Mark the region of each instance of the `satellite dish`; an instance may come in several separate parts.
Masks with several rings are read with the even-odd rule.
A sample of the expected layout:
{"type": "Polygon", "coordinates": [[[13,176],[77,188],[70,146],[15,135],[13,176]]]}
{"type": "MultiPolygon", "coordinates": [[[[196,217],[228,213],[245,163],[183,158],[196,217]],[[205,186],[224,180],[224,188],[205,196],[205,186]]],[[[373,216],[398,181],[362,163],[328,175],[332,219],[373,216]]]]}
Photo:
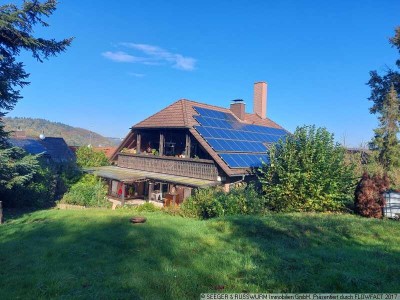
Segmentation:
{"type": "Polygon", "coordinates": [[[42,141],[43,140],[45,139],[45,135],[43,133],[39,135],[39,137],[42,141]]]}

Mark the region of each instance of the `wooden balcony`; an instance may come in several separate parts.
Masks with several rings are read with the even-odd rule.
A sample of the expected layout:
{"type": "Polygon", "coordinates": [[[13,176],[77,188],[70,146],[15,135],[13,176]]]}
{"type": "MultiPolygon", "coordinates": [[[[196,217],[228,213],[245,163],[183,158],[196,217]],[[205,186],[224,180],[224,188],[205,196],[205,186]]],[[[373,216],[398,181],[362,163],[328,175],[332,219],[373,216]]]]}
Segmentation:
{"type": "Polygon", "coordinates": [[[183,158],[138,154],[118,153],[118,166],[121,167],[152,172],[183,176],[201,179],[216,181],[218,176],[218,171],[214,161],[210,160],[200,159],[183,158]]]}

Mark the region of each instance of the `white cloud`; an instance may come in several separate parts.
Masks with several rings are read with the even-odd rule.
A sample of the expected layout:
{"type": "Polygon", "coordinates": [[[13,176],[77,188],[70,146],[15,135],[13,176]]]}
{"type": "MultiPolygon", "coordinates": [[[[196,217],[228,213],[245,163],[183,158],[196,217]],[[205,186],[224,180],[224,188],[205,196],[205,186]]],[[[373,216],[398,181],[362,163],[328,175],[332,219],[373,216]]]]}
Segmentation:
{"type": "Polygon", "coordinates": [[[175,58],[175,63],[174,67],[185,70],[193,70],[195,66],[196,61],[194,58],[188,57],[184,57],[178,54],[177,54],[175,58]]]}
{"type": "Polygon", "coordinates": [[[140,62],[146,60],[145,58],[133,56],[121,51],[114,52],[108,51],[101,54],[106,58],[116,62],[140,62]]]}
{"type": "Polygon", "coordinates": [[[140,57],[131,55],[121,51],[115,52],[110,52],[110,51],[102,53],[103,56],[114,61],[119,62],[123,62],[140,63],[148,65],[160,65],[166,63],[171,65],[175,68],[187,71],[195,70],[196,59],[191,57],[187,57],[177,53],[173,53],[166,50],[157,46],[145,44],[129,43],[121,43],[120,45],[124,47],[132,49],[140,52],[146,56],[144,57],[140,57]]]}

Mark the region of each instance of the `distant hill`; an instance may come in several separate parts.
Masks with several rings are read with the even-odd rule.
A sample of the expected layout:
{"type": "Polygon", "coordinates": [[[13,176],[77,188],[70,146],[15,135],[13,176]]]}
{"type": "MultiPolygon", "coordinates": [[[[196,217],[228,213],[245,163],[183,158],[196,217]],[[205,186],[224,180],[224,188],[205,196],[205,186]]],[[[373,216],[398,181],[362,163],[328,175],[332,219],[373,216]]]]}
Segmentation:
{"type": "Polygon", "coordinates": [[[16,117],[12,118],[7,117],[3,119],[6,131],[19,131],[17,130],[25,131],[26,135],[30,137],[39,137],[43,132],[46,137],[63,137],[67,144],[71,146],[81,146],[90,144],[94,146],[118,146],[121,140],[117,138],[108,138],[94,132],[84,129],[70,126],[62,123],[49,121],[44,119],[27,118],[16,117]]]}

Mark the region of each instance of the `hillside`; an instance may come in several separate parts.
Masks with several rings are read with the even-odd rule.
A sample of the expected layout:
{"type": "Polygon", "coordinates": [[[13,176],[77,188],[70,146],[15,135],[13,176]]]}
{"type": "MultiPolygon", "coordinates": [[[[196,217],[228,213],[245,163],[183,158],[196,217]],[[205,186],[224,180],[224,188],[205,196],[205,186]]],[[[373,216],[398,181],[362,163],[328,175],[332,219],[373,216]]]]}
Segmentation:
{"type": "Polygon", "coordinates": [[[6,131],[15,131],[20,130],[25,131],[27,136],[36,137],[43,133],[45,136],[52,137],[63,137],[67,144],[71,146],[81,146],[90,144],[94,146],[115,146],[119,144],[119,139],[115,138],[108,138],[94,132],[84,129],[70,126],[62,123],[49,121],[44,119],[26,118],[15,117],[11,119],[7,117],[3,119],[6,131]]]}

